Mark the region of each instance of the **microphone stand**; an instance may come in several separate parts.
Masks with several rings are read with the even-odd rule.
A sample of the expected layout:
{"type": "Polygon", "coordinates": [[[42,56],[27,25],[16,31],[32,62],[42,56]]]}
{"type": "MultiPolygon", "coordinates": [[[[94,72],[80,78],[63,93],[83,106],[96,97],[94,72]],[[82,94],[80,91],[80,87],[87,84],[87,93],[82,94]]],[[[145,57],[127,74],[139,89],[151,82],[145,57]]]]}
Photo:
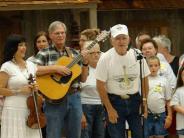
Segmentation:
{"type": "Polygon", "coordinates": [[[142,53],[138,51],[134,48],[133,49],[136,55],[136,59],[139,61],[140,69],[140,82],[141,88],[140,86],[141,92],[140,91],[141,99],[141,110],[142,124],[143,138],[145,138],[144,133],[144,113],[143,98],[143,84],[142,80],[143,82],[142,75],[142,60],[144,57],[142,53]]]}

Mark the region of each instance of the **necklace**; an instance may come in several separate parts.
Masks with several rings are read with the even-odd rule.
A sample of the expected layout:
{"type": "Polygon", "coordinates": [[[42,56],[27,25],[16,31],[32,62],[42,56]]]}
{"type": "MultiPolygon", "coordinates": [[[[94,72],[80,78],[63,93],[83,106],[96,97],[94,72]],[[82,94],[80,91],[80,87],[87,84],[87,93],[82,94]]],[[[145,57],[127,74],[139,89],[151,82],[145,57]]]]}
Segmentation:
{"type": "Polygon", "coordinates": [[[23,77],[24,77],[27,81],[29,77],[29,73],[26,62],[20,66],[15,60],[16,59],[12,59],[12,63],[17,67],[20,72],[20,75],[21,73],[23,77]]]}
{"type": "Polygon", "coordinates": [[[21,63],[17,63],[14,57],[12,60],[12,62],[22,70],[26,68],[26,62],[24,61],[21,63]]]}

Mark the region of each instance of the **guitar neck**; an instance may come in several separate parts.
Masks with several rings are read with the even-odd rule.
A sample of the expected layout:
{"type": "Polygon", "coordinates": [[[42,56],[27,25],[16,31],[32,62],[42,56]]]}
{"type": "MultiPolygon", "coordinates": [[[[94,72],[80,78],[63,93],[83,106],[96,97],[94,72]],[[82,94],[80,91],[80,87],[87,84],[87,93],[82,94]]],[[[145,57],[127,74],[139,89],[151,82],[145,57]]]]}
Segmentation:
{"type": "Polygon", "coordinates": [[[80,53],[79,55],[75,57],[71,63],[66,66],[69,68],[70,68],[74,65],[76,64],[82,59],[82,55],[80,53]]]}
{"type": "MultiPolygon", "coordinates": [[[[82,61],[82,55],[80,53],[79,55],[75,57],[71,63],[66,66],[69,68],[70,68],[74,65],[77,64],[81,59],[82,61]]],[[[98,43],[99,42],[95,39],[87,48],[87,50],[90,50],[94,45],[98,43]]]]}
{"type": "Polygon", "coordinates": [[[95,39],[87,48],[89,50],[96,44],[99,42],[95,39]]]}

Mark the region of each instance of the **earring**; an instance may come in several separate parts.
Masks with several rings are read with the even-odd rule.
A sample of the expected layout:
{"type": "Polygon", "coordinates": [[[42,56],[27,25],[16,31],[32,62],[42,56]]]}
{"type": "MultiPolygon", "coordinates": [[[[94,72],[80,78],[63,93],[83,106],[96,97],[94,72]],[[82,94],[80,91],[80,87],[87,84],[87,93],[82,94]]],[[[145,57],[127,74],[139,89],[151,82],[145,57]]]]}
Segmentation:
{"type": "Polygon", "coordinates": [[[16,63],[15,57],[14,55],[12,59],[13,63],[16,63]]]}

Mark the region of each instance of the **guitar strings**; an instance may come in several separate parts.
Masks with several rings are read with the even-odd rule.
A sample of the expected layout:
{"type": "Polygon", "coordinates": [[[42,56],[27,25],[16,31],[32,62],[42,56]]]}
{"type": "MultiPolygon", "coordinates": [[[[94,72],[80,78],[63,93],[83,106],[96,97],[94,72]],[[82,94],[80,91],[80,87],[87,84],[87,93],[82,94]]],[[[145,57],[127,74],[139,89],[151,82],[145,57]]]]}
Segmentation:
{"type": "MultiPolygon", "coordinates": [[[[82,55],[80,53],[71,63],[66,66],[69,68],[70,68],[77,63],[82,59],[82,55]]],[[[97,41],[98,36],[87,48],[89,51],[97,42],[98,44],[98,39],[97,41]]],[[[110,32],[106,32],[107,37],[108,36],[110,32]]]]}
{"type": "MultiPolygon", "coordinates": [[[[77,63],[82,59],[82,55],[80,54],[68,65],[66,66],[69,68],[70,68],[77,63]]],[[[96,40],[95,40],[86,48],[89,50],[97,43],[99,42],[96,40]]]]}

